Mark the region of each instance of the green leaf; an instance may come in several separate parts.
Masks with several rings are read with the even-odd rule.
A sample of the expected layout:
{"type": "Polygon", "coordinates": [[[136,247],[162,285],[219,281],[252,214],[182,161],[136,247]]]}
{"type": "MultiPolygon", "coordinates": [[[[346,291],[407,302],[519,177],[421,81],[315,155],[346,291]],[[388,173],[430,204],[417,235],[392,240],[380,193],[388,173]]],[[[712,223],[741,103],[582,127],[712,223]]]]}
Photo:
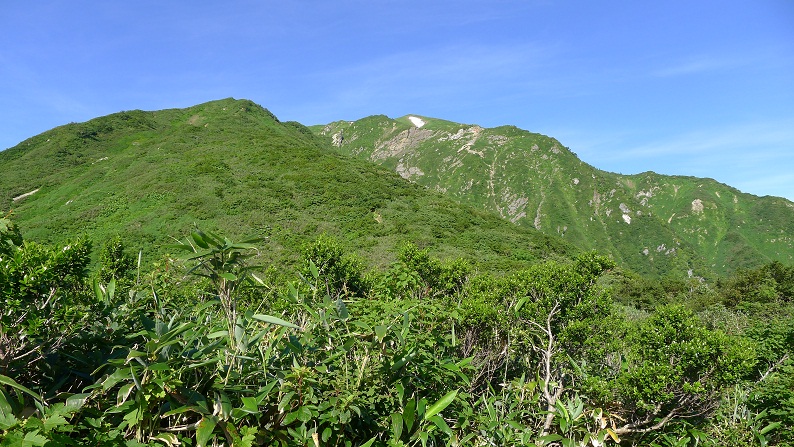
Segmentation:
{"type": "Polygon", "coordinates": [[[452,403],[456,396],[459,390],[455,390],[448,393],[435,403],[428,408],[424,416],[424,420],[429,420],[433,416],[444,410],[448,406],[452,403]]]}
{"type": "Polygon", "coordinates": [[[0,374],[0,385],[6,385],[17,390],[25,393],[37,400],[42,401],[44,400],[40,395],[36,393],[7,376],[0,374]]]}
{"type": "MultiPolygon", "coordinates": [[[[1,387],[0,389],[0,419],[6,417],[6,418],[10,417],[15,419],[11,405],[9,404],[4,391],[1,387]]],[[[1,430],[5,428],[0,427],[1,430]]]]}
{"type": "Polygon", "coordinates": [[[149,365],[148,369],[149,369],[153,371],[165,371],[170,370],[170,366],[167,363],[161,362],[149,365]]]}
{"type": "Polygon", "coordinates": [[[169,244],[164,246],[166,248],[178,250],[194,253],[196,249],[192,246],[188,244],[169,244]]]}
{"type": "Polygon", "coordinates": [[[402,401],[404,398],[404,392],[405,390],[403,385],[399,382],[398,381],[395,385],[395,388],[397,392],[400,401],[402,401]]]}
{"type": "Polygon", "coordinates": [[[233,249],[247,250],[251,249],[255,249],[258,247],[254,244],[245,242],[242,242],[238,243],[230,244],[228,248],[233,249]]]}
{"type": "Polygon", "coordinates": [[[404,350],[402,354],[399,354],[395,357],[396,361],[394,361],[391,367],[391,371],[395,372],[404,366],[416,356],[417,350],[415,347],[412,347],[406,351],[404,350]]]}
{"type": "Polygon", "coordinates": [[[238,279],[238,277],[237,276],[233,274],[228,272],[223,272],[225,273],[220,273],[218,276],[229,281],[237,281],[238,279]]]}
{"type": "Polygon", "coordinates": [[[64,426],[68,425],[68,423],[64,416],[60,414],[54,414],[43,419],[43,426],[44,430],[48,432],[53,430],[60,426],[64,426]]]}
{"type": "Polygon", "coordinates": [[[0,413],[0,431],[4,431],[9,429],[17,425],[18,421],[16,417],[12,414],[8,413],[4,414],[5,413],[0,413]]]}
{"type": "Polygon", "coordinates": [[[300,327],[294,324],[273,316],[261,314],[255,314],[251,317],[254,319],[268,323],[287,327],[296,329],[300,327]]]}
{"type": "Polygon", "coordinates": [[[34,431],[27,433],[24,438],[20,445],[25,446],[44,446],[48,441],[48,439],[38,433],[38,430],[34,430],[34,431]]]}
{"type": "Polygon", "coordinates": [[[563,437],[557,434],[550,434],[548,435],[542,436],[537,438],[537,440],[545,443],[546,442],[553,442],[558,441],[564,439],[563,437]]]}
{"type": "Polygon", "coordinates": [[[524,297],[524,298],[519,299],[517,303],[515,304],[514,309],[515,312],[519,312],[528,299],[528,297],[524,297]]]}
{"type": "Polygon", "coordinates": [[[95,296],[98,302],[104,300],[104,294],[100,285],[98,278],[95,277],[93,280],[93,287],[95,296]]]}
{"type": "Polygon", "coordinates": [[[282,419],[281,425],[286,426],[298,419],[299,413],[297,410],[292,412],[286,414],[286,415],[283,420],[282,419]]]}
{"type": "Polygon", "coordinates": [[[309,265],[310,271],[312,275],[315,280],[319,278],[319,272],[317,267],[313,261],[309,259],[309,265]]]}
{"type": "Polygon", "coordinates": [[[416,412],[417,416],[423,417],[425,414],[427,403],[427,398],[423,398],[418,401],[416,412]]]}
{"type": "Polygon", "coordinates": [[[311,420],[313,416],[311,409],[307,406],[303,406],[298,409],[299,414],[298,417],[302,422],[307,422],[311,420]]]}
{"type": "Polygon", "coordinates": [[[214,417],[203,417],[201,421],[200,421],[196,430],[196,437],[197,447],[202,447],[206,446],[208,440],[212,437],[214,429],[217,423],[217,419],[214,417]]]}
{"type": "Polygon", "coordinates": [[[65,402],[66,408],[70,410],[77,410],[81,408],[85,403],[91,395],[88,393],[82,393],[80,394],[75,394],[67,398],[65,402]]]}
{"type": "Polygon", "coordinates": [[[193,240],[200,248],[205,249],[209,249],[209,244],[205,241],[203,237],[203,233],[197,232],[192,232],[191,236],[193,240]]]}
{"type": "Polygon", "coordinates": [[[218,394],[216,398],[216,409],[220,408],[223,419],[226,420],[230,415],[233,408],[229,396],[225,393],[221,391],[218,394]]]}
{"type": "Polygon", "coordinates": [[[765,435],[771,431],[776,429],[777,428],[781,425],[781,422],[773,422],[769,424],[759,432],[761,435],[765,435]]]}
{"type": "Polygon", "coordinates": [[[403,428],[403,416],[399,413],[392,413],[391,417],[392,425],[392,433],[393,439],[398,440],[400,439],[402,434],[403,428]]]}
{"type": "Polygon", "coordinates": [[[128,361],[133,358],[140,357],[145,357],[148,355],[144,352],[135,350],[130,349],[132,350],[129,350],[126,357],[127,361],[128,361]]]}
{"type": "Polygon", "coordinates": [[[221,337],[228,336],[228,331],[226,330],[221,330],[223,331],[219,331],[213,332],[205,336],[209,339],[219,338],[221,337]]]}
{"type": "Polygon", "coordinates": [[[190,405],[184,405],[173,409],[162,414],[162,417],[166,417],[178,414],[184,414],[182,413],[192,412],[200,414],[206,413],[203,409],[199,407],[190,405]]]}
{"type": "Polygon", "coordinates": [[[432,417],[431,416],[430,421],[434,423],[441,431],[450,436],[452,435],[452,431],[443,418],[438,415],[436,415],[432,417]]]}
{"type": "Polygon", "coordinates": [[[387,334],[388,328],[387,326],[383,325],[379,325],[374,327],[375,334],[379,341],[383,341],[383,340],[387,334]]]}
{"type": "Polygon", "coordinates": [[[349,317],[349,313],[347,307],[341,298],[340,296],[335,303],[337,312],[338,315],[341,320],[347,320],[349,317]]]}
{"type": "Polygon", "coordinates": [[[323,431],[321,435],[321,439],[325,444],[331,436],[333,432],[331,428],[330,427],[326,427],[323,431]]]}
{"type": "Polygon", "coordinates": [[[403,419],[405,423],[408,430],[410,431],[412,428],[415,420],[416,406],[416,400],[410,399],[408,403],[403,411],[403,419]]]}
{"type": "Polygon", "coordinates": [[[252,278],[259,284],[263,286],[265,285],[264,281],[258,277],[258,276],[253,273],[249,273],[252,278]]]}
{"type": "Polygon", "coordinates": [[[117,394],[117,406],[127,401],[131,393],[134,389],[135,385],[134,383],[130,383],[122,386],[119,390],[117,394]]]}
{"type": "Polygon", "coordinates": [[[130,369],[131,374],[133,381],[135,385],[138,389],[142,389],[142,386],[140,381],[135,372],[134,367],[131,366],[130,369]]]}

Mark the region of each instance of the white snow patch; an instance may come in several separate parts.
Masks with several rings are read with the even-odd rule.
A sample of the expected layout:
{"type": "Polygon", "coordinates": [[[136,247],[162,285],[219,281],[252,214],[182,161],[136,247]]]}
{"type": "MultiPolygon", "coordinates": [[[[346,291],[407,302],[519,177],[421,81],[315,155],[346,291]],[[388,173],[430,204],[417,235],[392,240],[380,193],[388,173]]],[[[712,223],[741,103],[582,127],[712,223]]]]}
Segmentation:
{"type": "Polygon", "coordinates": [[[425,121],[418,117],[413,116],[409,116],[408,119],[418,128],[419,128],[423,127],[426,123],[425,121]]]}
{"type": "Polygon", "coordinates": [[[17,201],[25,198],[34,194],[40,190],[40,188],[38,188],[34,190],[27,193],[22,194],[11,199],[15,202],[17,201]]]}

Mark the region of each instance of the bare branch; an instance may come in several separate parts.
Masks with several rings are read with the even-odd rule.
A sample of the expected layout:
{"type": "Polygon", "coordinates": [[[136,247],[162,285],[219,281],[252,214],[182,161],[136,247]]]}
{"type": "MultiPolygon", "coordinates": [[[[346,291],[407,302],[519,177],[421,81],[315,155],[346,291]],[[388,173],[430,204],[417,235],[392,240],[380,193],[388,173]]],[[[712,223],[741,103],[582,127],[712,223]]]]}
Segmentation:
{"type": "Polygon", "coordinates": [[[789,355],[787,352],[784,356],[775,363],[769,367],[765,373],[761,376],[757,382],[758,383],[759,383],[767,378],[769,374],[773,372],[789,359],[789,355]]]}

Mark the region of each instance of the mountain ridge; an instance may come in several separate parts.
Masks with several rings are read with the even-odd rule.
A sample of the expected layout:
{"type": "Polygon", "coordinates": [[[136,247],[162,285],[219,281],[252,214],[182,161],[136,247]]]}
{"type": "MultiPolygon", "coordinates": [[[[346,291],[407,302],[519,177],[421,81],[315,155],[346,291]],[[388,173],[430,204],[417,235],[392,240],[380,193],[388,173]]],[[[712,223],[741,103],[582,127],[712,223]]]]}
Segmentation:
{"type": "Polygon", "coordinates": [[[438,190],[463,203],[494,212],[519,225],[530,226],[546,233],[559,235],[584,249],[594,249],[608,253],[622,263],[651,274],[674,271],[679,275],[725,273],[775,260],[790,263],[794,258],[794,245],[788,234],[794,233],[794,204],[782,198],[753,196],[711,179],[662,175],[651,172],[629,175],[607,172],[587,164],[556,139],[510,126],[490,128],[435,119],[419,115],[408,115],[394,119],[379,115],[355,121],[341,121],[309,127],[342,152],[384,165],[406,178],[428,188],[438,190]],[[411,123],[410,116],[423,120],[421,127],[411,123]]]}
{"type": "Polygon", "coordinates": [[[174,239],[190,232],[195,225],[233,237],[269,237],[262,253],[265,262],[284,267],[294,266],[303,246],[324,233],[338,239],[346,249],[361,255],[371,265],[388,265],[394,258],[397,245],[410,241],[442,258],[462,258],[505,265],[524,265],[546,257],[565,257],[574,251],[567,243],[531,230],[516,231],[515,227],[483,211],[460,205],[442,195],[420,187],[379,166],[334,152],[300,123],[279,121],[270,111],[248,100],[222,99],[183,109],[120,112],[80,123],[67,124],[27,139],[7,152],[0,152],[0,170],[7,174],[0,177],[0,209],[14,209],[14,217],[28,239],[62,242],[79,233],[88,233],[98,244],[120,233],[135,252],[141,247],[148,259],[156,259],[174,239]]]}
{"type": "Polygon", "coordinates": [[[308,127],[296,122],[281,122],[273,113],[252,101],[229,98],[185,108],[154,111],[126,111],[58,127],[30,138],[0,154],[0,209],[13,209],[23,229],[36,239],[57,240],[78,231],[95,233],[100,240],[122,231],[140,246],[166,243],[197,225],[207,225],[235,236],[273,236],[275,252],[293,252],[310,238],[327,231],[374,263],[387,264],[399,239],[438,249],[441,256],[481,257],[494,260],[506,252],[525,260],[569,254],[577,250],[595,250],[610,255],[623,266],[650,276],[709,277],[774,261],[793,263],[794,204],[782,198],[753,196],[711,179],[645,173],[626,175],[603,171],[584,162],[557,139],[508,125],[490,128],[416,115],[394,119],[381,115],[308,127]],[[489,214],[500,217],[507,225],[495,222],[489,214]]]}

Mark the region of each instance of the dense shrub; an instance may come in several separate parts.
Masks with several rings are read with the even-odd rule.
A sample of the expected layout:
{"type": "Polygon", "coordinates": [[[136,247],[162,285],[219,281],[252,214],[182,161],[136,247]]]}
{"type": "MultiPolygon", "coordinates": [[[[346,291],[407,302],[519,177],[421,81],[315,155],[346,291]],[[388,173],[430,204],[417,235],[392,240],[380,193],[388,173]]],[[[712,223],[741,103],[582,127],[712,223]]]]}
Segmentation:
{"type": "MultiPolygon", "coordinates": [[[[615,266],[609,259],[588,253],[569,261],[549,261],[502,276],[479,272],[463,260],[440,260],[411,244],[404,245],[388,268],[369,271],[335,239],[323,236],[305,247],[302,264],[293,281],[274,283],[255,264],[255,241],[236,243],[213,233],[197,231],[173,248],[187,253],[180,262],[165,258],[131,279],[132,262],[119,239],[111,239],[100,252],[101,263],[96,276],[88,272],[90,244],[83,238],[61,248],[24,241],[9,219],[0,220],[2,299],[0,385],[0,445],[298,445],[329,446],[476,445],[603,445],[625,442],[637,445],[746,445],[791,442],[792,413],[791,314],[777,310],[777,318],[767,318],[771,303],[750,293],[743,308],[711,307],[702,312],[706,322],[686,306],[669,305],[629,315],[613,303],[605,278],[615,266]],[[180,264],[195,280],[174,272],[180,264]]],[[[775,302],[785,302],[788,269],[774,265],[762,276],[742,277],[748,291],[771,279],[781,287],[775,302]]],[[[647,287],[640,283],[628,296],[647,287]]]]}

